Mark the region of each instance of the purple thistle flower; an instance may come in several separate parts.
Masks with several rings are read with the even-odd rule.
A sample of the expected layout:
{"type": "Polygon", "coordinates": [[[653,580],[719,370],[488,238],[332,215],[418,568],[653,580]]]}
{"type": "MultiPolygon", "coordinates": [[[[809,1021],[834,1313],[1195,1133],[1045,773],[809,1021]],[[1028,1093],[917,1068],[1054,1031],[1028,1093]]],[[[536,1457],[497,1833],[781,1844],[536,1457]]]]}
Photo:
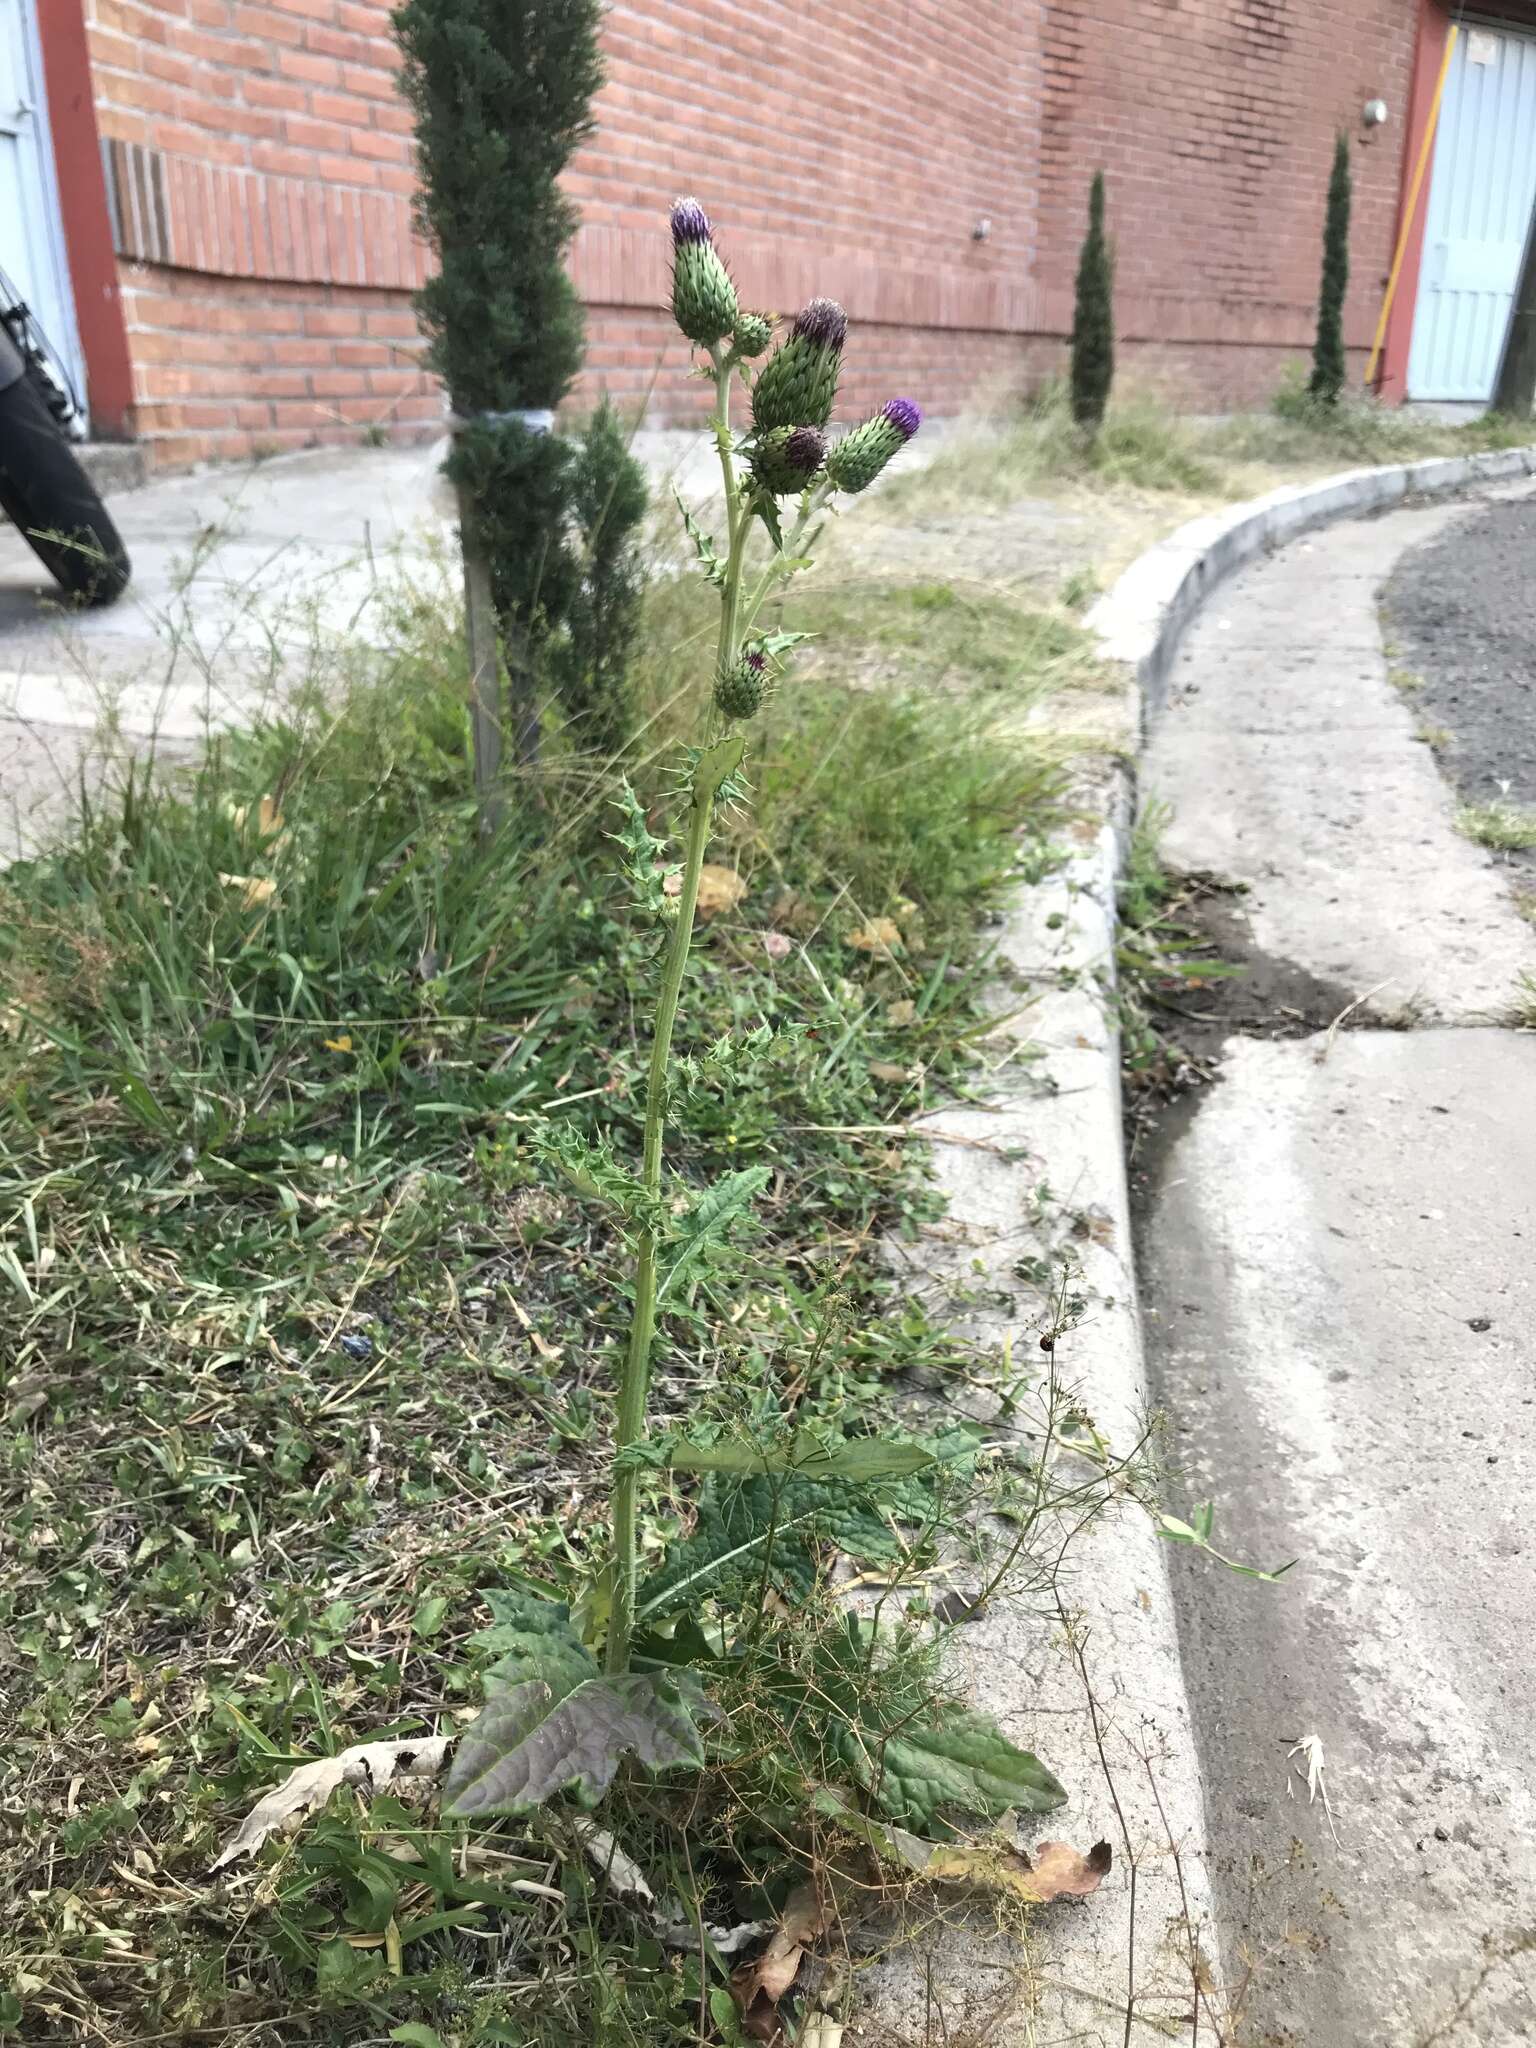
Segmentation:
{"type": "Polygon", "coordinates": [[[746,665],[755,675],[765,675],[767,667],[767,659],[760,649],[748,649],[743,658],[746,665]]]}
{"type": "Polygon", "coordinates": [[[895,428],[904,442],[911,439],[922,425],[923,415],[921,409],[915,402],[905,398],[894,398],[889,400],[880,408],[881,416],[895,428]]]}
{"type": "Polygon", "coordinates": [[[824,435],[813,425],[777,427],[758,436],[752,451],[752,472],[760,489],[772,497],[794,494],[802,491],[822,465],[827,447],[824,435]]]}
{"type": "Polygon", "coordinates": [[[788,468],[810,476],[820,467],[825,456],[827,443],[823,434],[814,426],[799,426],[791,432],[784,444],[782,452],[783,460],[788,468]]]}
{"type": "Polygon", "coordinates": [[[847,326],[846,313],[836,301],[820,297],[811,300],[796,317],[792,329],[791,339],[803,339],[818,347],[840,352],[845,342],[847,326]]]}
{"type": "Polygon", "coordinates": [[[709,243],[712,238],[711,224],[702,207],[696,199],[690,196],[679,198],[673,203],[670,214],[670,223],[674,246],[680,248],[686,245],[709,243]]]}

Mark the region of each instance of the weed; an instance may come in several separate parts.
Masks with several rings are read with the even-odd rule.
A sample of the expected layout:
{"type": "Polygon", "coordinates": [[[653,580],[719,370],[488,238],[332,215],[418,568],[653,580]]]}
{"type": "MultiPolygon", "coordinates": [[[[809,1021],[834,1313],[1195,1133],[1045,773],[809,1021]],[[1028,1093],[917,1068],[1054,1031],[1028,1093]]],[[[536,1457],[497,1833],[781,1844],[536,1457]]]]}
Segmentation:
{"type": "Polygon", "coordinates": [[[1464,805],[1458,810],[1456,822],[1459,830],[1476,843],[1496,852],[1522,851],[1536,847],[1536,812],[1502,799],[1464,805]]]}
{"type": "Polygon", "coordinates": [[[1425,686],[1425,679],[1422,673],[1395,665],[1388,668],[1388,679],[1393,688],[1405,696],[1413,696],[1422,691],[1425,686]]]}
{"type": "Polygon", "coordinates": [[[1141,1099],[1152,1094],[1172,1094],[1207,1077],[1179,1042],[1176,1023],[1170,1030],[1166,1020],[1180,1016],[1179,997],[1235,970],[1215,957],[1211,942],[1189,918],[1195,903],[1221,885],[1171,874],[1162,858],[1161,845],[1169,814],[1166,806],[1153,802],[1144,806],[1134,827],[1120,888],[1116,949],[1116,991],[1122,1038],[1122,1061],[1132,1113],[1139,1114],[1141,1099]]]}
{"type": "Polygon", "coordinates": [[[983,433],[958,433],[947,438],[924,471],[895,476],[881,494],[886,514],[901,516],[919,499],[926,504],[946,495],[968,504],[1004,507],[1025,493],[1075,484],[1091,489],[1134,489],[1155,492],[1200,493],[1218,489],[1218,473],[1197,453],[1194,430],[1149,396],[1135,394],[1112,404],[1097,435],[1090,442],[1074,424],[1064,384],[1052,382],[1035,398],[983,433]]]}
{"type": "Polygon", "coordinates": [[[1448,750],[1454,742],[1454,735],[1449,728],[1422,723],[1415,728],[1414,737],[1416,741],[1429,747],[1433,752],[1440,753],[1448,750]]]}
{"type": "MultiPolygon", "coordinates": [[[[21,1903],[0,1940],[27,2039],[121,2043],[221,2029],[253,2048],[435,2028],[443,2040],[695,2042],[716,1971],[637,1922],[565,1821],[481,1835],[469,1859],[408,1787],[366,1801],[344,1791],[252,1880],[206,1885],[213,1848],[259,1789],[367,1734],[456,1725],[480,1690],[473,1595],[541,1584],[577,1602],[607,1547],[602,1498],[629,1281],[612,1225],[551,1183],[532,1141],[555,1116],[633,1156],[653,941],[618,888],[592,763],[563,754],[488,847],[463,796],[467,740],[459,623],[425,598],[407,599],[378,658],[320,672],[289,706],[214,746],[194,775],[91,806],[77,835],[5,876],[0,942],[7,1025],[0,1037],[0,1339],[9,1422],[0,1480],[12,1569],[0,1613],[12,1645],[5,1890],[21,1903]]],[[[1019,824],[1050,819],[1055,773],[976,701],[850,686],[816,674],[775,699],[763,724],[751,820],[725,821],[746,893],[699,930],[677,1051],[699,1068],[673,1160],[687,1182],[769,1166],[763,1203],[726,1264],[705,1258],[667,1300],[654,1390],[661,1429],[866,1431],[911,1367],[961,1384],[976,1362],[887,1285],[879,1244],[934,1214],[912,1117],[967,1060],[983,969],[976,919],[1017,858],[1019,824]],[[757,1074],[711,1075],[710,1048],[768,1022],[780,1035],[757,1074]],[[877,914],[899,920],[899,941],[875,951],[847,944],[877,914]]],[[[718,1697],[765,1740],[727,1759],[699,1821],[637,1779],[615,1824],[656,1885],[736,1922],[771,1915],[799,1858],[862,1852],[837,1814],[785,1839],[810,1751],[796,1698],[823,1637],[835,1686],[839,1613],[819,1542],[795,1652],[766,1695],[725,1666],[718,1697]]],[[[678,729],[700,601],[661,582],[650,593],[638,708],[649,740],[678,729]]],[[[862,1541],[914,1562],[1020,1469],[991,1455],[901,1536],[865,1521],[862,1541]]],[[[700,1532],[695,1488],[662,1475],[651,1480],[640,1540],[647,1571],[700,1532]]],[[[876,1646],[865,1678],[874,1715],[925,1669],[905,1635],[876,1646]]],[[[648,809],[665,799],[663,765],[641,747],[635,772],[648,809]]],[[[862,642],[851,614],[845,651],[859,674],[897,656],[862,642]]],[[[964,614],[965,596],[913,605],[913,618],[964,614]]]]}

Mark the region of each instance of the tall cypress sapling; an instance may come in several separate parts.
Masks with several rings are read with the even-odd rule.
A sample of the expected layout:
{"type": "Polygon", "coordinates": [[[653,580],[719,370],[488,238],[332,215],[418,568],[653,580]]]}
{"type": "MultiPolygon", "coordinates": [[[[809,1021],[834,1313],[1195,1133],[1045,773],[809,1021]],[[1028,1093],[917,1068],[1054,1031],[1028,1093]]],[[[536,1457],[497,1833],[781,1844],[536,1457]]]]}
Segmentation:
{"type": "Polygon", "coordinates": [[[606,398],[592,416],[579,443],[571,474],[571,508],[579,542],[579,591],[570,612],[568,636],[556,655],[556,681],[572,738],[582,748],[611,754],[620,751],[630,735],[632,716],[627,677],[629,652],[636,636],[645,575],[638,534],[649,502],[644,471],[631,455],[621,419],[606,398]]]}
{"type": "Polygon", "coordinates": [[[503,414],[555,409],[569,390],[582,360],[582,317],[563,262],[577,219],[557,177],[591,131],[590,102],[602,78],[597,36],[602,0],[403,0],[392,20],[403,57],[401,87],[415,114],[422,231],[438,252],[439,269],[419,293],[418,308],[431,340],[431,359],[460,418],[472,422],[457,434],[447,470],[469,502],[470,541],[486,555],[506,663],[523,704],[519,722],[528,753],[536,730],[531,697],[550,632],[570,615],[582,577],[568,534],[571,446],[503,414]]]}
{"type": "Polygon", "coordinates": [[[1071,343],[1071,408],[1074,420],[1090,433],[1097,433],[1104,419],[1114,374],[1113,259],[1105,230],[1105,182],[1102,170],[1094,174],[1090,193],[1089,224],[1081,249],[1076,277],[1074,315],[1071,343]]]}
{"type": "Polygon", "coordinates": [[[1327,196],[1317,326],[1309,391],[1320,404],[1335,405],[1347,379],[1343,335],[1343,312],[1349,272],[1348,248],[1352,189],[1349,143],[1345,133],[1338,133],[1327,196]]]}

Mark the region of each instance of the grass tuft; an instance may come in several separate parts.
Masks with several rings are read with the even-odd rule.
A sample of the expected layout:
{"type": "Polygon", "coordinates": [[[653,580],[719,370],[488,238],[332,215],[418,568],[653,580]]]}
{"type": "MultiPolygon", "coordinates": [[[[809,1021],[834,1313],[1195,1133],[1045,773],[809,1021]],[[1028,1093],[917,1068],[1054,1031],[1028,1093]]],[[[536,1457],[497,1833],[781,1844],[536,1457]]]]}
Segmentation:
{"type": "Polygon", "coordinates": [[[1536,811],[1500,799],[1477,804],[1465,804],[1458,810],[1456,822],[1459,830],[1474,842],[1491,850],[1502,852],[1520,851],[1536,848],[1536,811]]]}

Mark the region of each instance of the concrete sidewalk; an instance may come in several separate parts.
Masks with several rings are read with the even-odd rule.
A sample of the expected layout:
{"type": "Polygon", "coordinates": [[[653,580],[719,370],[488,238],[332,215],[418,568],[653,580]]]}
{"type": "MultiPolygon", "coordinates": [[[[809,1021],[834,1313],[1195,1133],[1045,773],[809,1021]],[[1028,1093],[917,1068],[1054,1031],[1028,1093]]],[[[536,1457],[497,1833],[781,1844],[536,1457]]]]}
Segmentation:
{"type": "MultiPolygon", "coordinates": [[[[129,751],[173,760],[189,757],[210,729],[246,722],[273,693],[318,671],[343,643],[370,640],[391,597],[410,581],[456,593],[460,576],[454,495],[440,474],[448,444],[443,440],[409,449],[329,448],[237,467],[213,468],[112,494],[108,501],[133,560],[133,584],[118,605],[96,613],[66,611],[56,589],[18,533],[0,520],[0,862],[34,844],[62,815],[103,757],[99,738],[106,726],[129,751]]],[[[644,431],[632,443],[661,499],[674,481],[692,497],[717,488],[712,439],[701,431],[644,431]]]]}
{"type": "Polygon", "coordinates": [[[339,637],[368,633],[369,613],[400,575],[440,576],[449,555],[451,509],[438,479],[441,448],[321,450],[239,469],[213,469],[112,496],[110,506],[134,561],[134,581],[118,605],[98,611],[70,612],[18,533],[0,526],[0,859],[25,848],[65,810],[101,755],[99,737],[108,726],[130,750],[179,759],[211,729],[247,719],[271,691],[298,678],[339,637]]]}
{"type": "Polygon", "coordinates": [[[1257,953],[1329,992],[1329,1016],[1359,1005],[1337,1031],[1228,1039],[1216,1082],[1169,1113],[1141,1225],[1149,1366],[1174,1428],[1173,1457],[1193,1497],[1217,1501],[1221,1548],[1265,1565],[1301,1560],[1280,1587],[1257,1587],[1182,1554],[1176,1561],[1184,1660],[1204,1769],[1228,1977],[1255,2040],[1508,2048],[1536,2037],[1536,1837],[1535,1684],[1527,1647],[1536,1621],[1536,1556],[1527,1527],[1536,1490],[1536,1036],[1508,1027],[1519,972],[1536,954],[1500,870],[1455,829],[1455,802],[1388,671],[1376,613],[1380,586],[1404,549],[1470,515],[1466,505],[1410,509],[1294,543],[1246,570],[1212,601],[1188,637],[1146,758],[1145,794],[1173,806],[1166,859],[1248,884],[1242,906],[1257,953]],[[1291,1745],[1319,1736],[1333,1814],[1288,1792],[1291,1745]]]}

